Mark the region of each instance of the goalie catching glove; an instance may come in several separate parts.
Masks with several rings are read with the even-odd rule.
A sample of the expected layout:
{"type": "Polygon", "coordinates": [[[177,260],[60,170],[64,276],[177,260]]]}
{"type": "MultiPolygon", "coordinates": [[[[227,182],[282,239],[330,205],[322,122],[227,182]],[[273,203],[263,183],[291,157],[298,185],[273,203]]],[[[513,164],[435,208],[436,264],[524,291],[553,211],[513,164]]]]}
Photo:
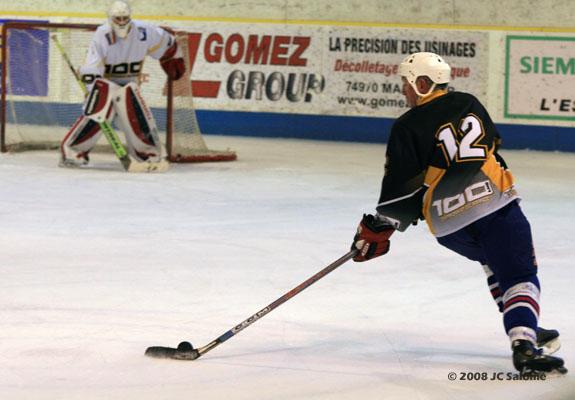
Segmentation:
{"type": "Polygon", "coordinates": [[[384,221],[377,219],[374,215],[368,214],[364,214],[355,234],[351,248],[359,250],[353,260],[357,262],[362,262],[385,254],[389,251],[390,245],[389,239],[395,230],[391,225],[384,221]]]}
{"type": "Polygon", "coordinates": [[[162,68],[170,79],[175,80],[180,79],[183,75],[185,71],[185,65],[184,60],[181,56],[178,47],[177,43],[174,41],[173,45],[169,48],[166,51],[159,61],[162,68]]]}

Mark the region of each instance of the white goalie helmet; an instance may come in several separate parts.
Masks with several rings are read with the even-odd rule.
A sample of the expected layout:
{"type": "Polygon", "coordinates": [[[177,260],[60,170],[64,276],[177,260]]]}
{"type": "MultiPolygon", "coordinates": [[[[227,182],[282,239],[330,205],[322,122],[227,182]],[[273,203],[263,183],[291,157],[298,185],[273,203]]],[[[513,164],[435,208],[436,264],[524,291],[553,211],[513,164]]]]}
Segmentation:
{"type": "Polygon", "coordinates": [[[450,81],[451,68],[439,55],[429,52],[419,52],[407,56],[401,63],[399,67],[399,75],[405,78],[418,95],[423,97],[431,93],[437,84],[444,84],[450,81]],[[433,82],[433,85],[427,94],[421,94],[416,87],[416,83],[417,77],[426,76],[433,82]]]}
{"type": "Polygon", "coordinates": [[[114,32],[117,36],[121,38],[125,38],[128,34],[132,25],[131,20],[131,9],[129,5],[126,1],[118,0],[112,3],[108,10],[108,16],[109,22],[114,32]]]}

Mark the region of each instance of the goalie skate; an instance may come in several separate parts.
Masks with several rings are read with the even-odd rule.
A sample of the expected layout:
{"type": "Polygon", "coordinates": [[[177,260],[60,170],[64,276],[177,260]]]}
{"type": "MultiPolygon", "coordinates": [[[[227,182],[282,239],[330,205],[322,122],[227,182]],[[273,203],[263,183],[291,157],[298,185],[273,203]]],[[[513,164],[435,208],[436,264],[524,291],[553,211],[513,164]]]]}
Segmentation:
{"type": "Polygon", "coordinates": [[[86,167],[89,163],[89,158],[87,154],[79,156],[77,159],[73,159],[67,158],[63,156],[60,159],[59,165],[60,167],[69,168],[82,168],[86,167]]]}

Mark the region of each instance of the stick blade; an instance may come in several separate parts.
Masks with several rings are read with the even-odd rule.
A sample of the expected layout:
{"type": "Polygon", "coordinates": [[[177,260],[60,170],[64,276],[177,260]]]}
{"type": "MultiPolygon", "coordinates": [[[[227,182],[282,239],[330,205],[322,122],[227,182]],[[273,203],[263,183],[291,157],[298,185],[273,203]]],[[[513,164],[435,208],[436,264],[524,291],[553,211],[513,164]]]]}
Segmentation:
{"type": "Polygon", "coordinates": [[[140,162],[136,161],[132,159],[128,159],[128,162],[126,163],[122,160],[123,167],[129,172],[141,173],[160,172],[165,172],[169,170],[170,165],[168,161],[164,160],[157,162],[146,162],[148,161],[140,162]]]}
{"type": "Polygon", "coordinates": [[[145,355],[149,357],[163,359],[169,359],[189,361],[194,360],[200,357],[200,353],[195,349],[183,351],[176,348],[165,347],[161,346],[153,346],[146,349],[145,355]]]}

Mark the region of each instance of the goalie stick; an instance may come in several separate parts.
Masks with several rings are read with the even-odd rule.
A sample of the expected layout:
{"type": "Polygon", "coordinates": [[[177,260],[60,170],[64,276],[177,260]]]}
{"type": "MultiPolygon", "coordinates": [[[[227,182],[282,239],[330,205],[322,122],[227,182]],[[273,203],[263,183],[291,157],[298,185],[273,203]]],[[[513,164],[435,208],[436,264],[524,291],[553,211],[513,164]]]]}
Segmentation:
{"type": "MultiPolygon", "coordinates": [[[[115,154],[122,164],[125,170],[129,172],[165,172],[169,167],[169,163],[165,160],[158,162],[138,162],[130,157],[115,131],[109,122],[104,120],[105,121],[97,121],[101,129],[112,148],[115,154]]],[[[84,95],[84,96],[88,96],[88,91],[78,72],[73,65],[65,50],[55,35],[51,35],[51,38],[74,76],[84,95]]]]}
{"type": "Polygon", "coordinates": [[[240,323],[203,347],[196,349],[188,342],[182,342],[175,348],[156,346],[147,348],[145,355],[150,357],[159,358],[181,360],[194,360],[218,346],[266,315],[316,282],[355,256],[358,250],[353,249],[320,271],[267,306],[240,323]]]}

